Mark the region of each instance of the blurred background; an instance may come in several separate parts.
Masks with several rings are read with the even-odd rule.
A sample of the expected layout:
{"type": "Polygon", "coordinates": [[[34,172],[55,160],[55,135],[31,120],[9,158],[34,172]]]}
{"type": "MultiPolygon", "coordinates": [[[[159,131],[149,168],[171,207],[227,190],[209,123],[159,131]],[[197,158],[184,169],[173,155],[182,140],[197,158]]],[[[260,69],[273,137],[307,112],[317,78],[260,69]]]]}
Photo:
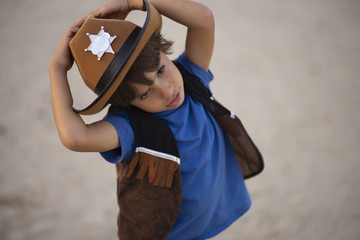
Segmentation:
{"type": "MultiPolygon", "coordinates": [[[[266,163],[264,173],[246,182],[253,199],[252,209],[214,239],[221,240],[251,239],[256,240],[272,239],[277,240],[360,240],[360,189],[359,185],[360,127],[360,0],[258,0],[254,1],[236,0],[221,1],[211,0],[201,0],[213,10],[216,20],[216,42],[211,68],[215,76],[212,86],[214,95],[241,118],[249,133],[263,154],[266,163]]],[[[98,153],[74,153],[63,147],[58,137],[51,111],[48,64],[62,35],[71,24],[86,13],[104,4],[102,0],[15,0],[0,0],[0,24],[1,28],[0,53],[0,240],[116,239],[116,217],[118,211],[115,192],[115,167],[102,159],[98,153]]],[[[76,106],[85,106],[94,97],[84,86],[75,65],[69,74],[76,106]]],[[[163,31],[166,37],[176,41],[172,58],[181,53],[184,46],[185,28],[164,18],[163,31]]],[[[104,116],[105,111],[95,116],[85,118],[89,122],[100,119],[104,116]]],[[[135,14],[133,22],[142,17],[135,14]]]]}

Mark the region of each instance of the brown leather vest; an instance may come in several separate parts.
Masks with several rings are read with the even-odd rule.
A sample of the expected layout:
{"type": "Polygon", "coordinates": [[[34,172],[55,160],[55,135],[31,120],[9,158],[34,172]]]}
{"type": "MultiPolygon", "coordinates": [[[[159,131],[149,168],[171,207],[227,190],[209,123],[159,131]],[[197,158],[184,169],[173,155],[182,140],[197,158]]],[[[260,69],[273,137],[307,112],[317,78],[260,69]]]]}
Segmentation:
{"type": "MultiPolygon", "coordinates": [[[[175,222],[181,206],[182,198],[179,154],[174,136],[170,128],[165,121],[151,114],[132,107],[128,112],[134,133],[137,148],[135,154],[128,160],[116,164],[117,174],[117,194],[120,211],[118,217],[118,235],[121,240],[165,239],[175,222]]],[[[184,80],[185,92],[209,110],[228,135],[244,177],[249,178],[261,172],[264,167],[262,156],[247,133],[240,120],[233,114],[214,99],[211,93],[201,82],[197,77],[189,73],[180,65],[175,63],[180,71],[184,80]]]]}

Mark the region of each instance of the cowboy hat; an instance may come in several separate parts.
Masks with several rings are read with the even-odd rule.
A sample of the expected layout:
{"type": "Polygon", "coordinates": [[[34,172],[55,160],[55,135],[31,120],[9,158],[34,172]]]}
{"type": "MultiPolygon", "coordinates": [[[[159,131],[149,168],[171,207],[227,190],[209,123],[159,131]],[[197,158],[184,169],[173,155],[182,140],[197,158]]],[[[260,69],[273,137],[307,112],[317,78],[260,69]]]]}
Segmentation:
{"type": "Polygon", "coordinates": [[[80,73],[86,85],[97,94],[97,98],[87,107],[80,110],[74,109],[75,112],[85,115],[89,115],[97,113],[103,109],[107,104],[110,98],[119,86],[129,70],[149,39],[154,34],[159,34],[161,29],[161,17],[157,10],[145,0],[143,0],[144,6],[147,12],[145,22],[142,28],[129,21],[114,19],[87,18],[81,27],[69,44],[71,51],[80,73]]]}

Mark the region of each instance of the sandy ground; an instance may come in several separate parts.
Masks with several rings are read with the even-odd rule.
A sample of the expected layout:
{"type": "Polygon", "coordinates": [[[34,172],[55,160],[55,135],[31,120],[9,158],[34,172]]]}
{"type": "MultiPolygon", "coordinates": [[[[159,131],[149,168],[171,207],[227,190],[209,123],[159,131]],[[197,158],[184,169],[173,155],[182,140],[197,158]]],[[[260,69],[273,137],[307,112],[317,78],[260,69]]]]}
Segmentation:
{"type": "MultiPolygon", "coordinates": [[[[304,240],[360,240],[360,191],[359,187],[360,127],[360,1],[352,0],[266,0],[251,1],[239,0],[219,1],[203,0],[214,12],[216,19],[216,46],[211,67],[216,79],[212,86],[216,96],[234,111],[242,120],[263,154],[266,162],[266,169],[261,175],[247,182],[254,202],[251,210],[215,239],[222,240],[245,239],[304,240]]],[[[104,2],[99,0],[16,0],[0,0],[0,23],[1,29],[0,52],[0,240],[116,239],[116,229],[115,168],[96,153],[75,153],[64,148],[58,138],[51,112],[49,82],[47,68],[56,46],[63,33],[75,20],[104,2]]],[[[93,97],[82,84],[75,68],[69,73],[77,107],[86,105],[93,97]]],[[[185,29],[165,19],[164,30],[166,37],[177,41],[174,50],[174,56],[180,53],[183,46],[185,29]]],[[[102,113],[85,120],[89,122],[103,117],[102,113]]]]}

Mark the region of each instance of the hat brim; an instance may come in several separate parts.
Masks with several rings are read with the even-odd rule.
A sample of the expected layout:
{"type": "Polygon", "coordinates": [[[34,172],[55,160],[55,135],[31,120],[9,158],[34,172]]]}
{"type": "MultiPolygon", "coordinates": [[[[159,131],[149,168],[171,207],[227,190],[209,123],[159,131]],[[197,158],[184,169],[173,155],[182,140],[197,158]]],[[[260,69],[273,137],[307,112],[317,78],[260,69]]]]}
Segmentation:
{"type": "Polygon", "coordinates": [[[107,105],[108,101],[119,86],[129,70],[151,36],[155,33],[160,33],[162,21],[159,12],[150,4],[145,0],[143,0],[147,13],[144,25],[141,29],[136,28],[118,52],[102,76],[99,82],[102,86],[97,91],[98,96],[90,105],[85,108],[80,110],[73,108],[74,112],[84,115],[91,115],[99,112],[107,105]]]}

